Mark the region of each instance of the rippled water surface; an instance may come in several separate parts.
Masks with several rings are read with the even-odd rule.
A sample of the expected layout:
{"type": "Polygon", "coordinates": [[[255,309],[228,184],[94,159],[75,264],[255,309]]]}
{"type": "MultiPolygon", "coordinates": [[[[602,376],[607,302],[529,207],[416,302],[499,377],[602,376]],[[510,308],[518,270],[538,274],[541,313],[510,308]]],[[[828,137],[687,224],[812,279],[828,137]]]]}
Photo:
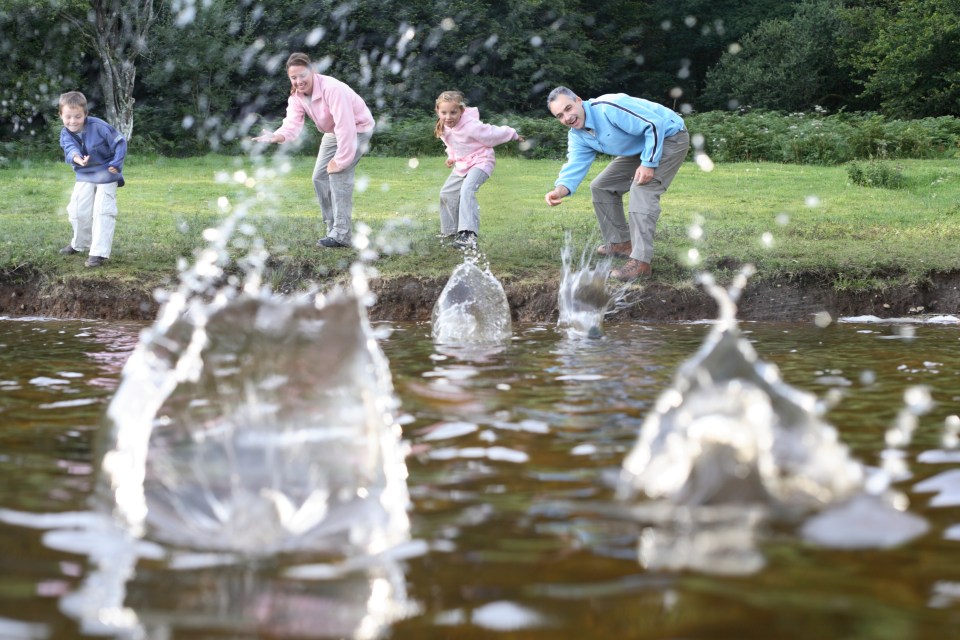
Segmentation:
{"type": "MultiPolygon", "coordinates": [[[[155,638],[313,638],[336,637],[450,638],[522,637],[529,638],[945,638],[960,627],[960,512],[946,491],[936,507],[916,484],[960,467],[941,443],[946,419],[960,410],[960,326],[836,323],[826,327],[748,323],[741,327],[762,358],[779,366],[785,381],[832,403],[825,415],[858,460],[873,468],[892,465],[884,436],[904,405],[905,389],[927,385],[936,404],[924,417],[898,464],[896,488],[908,499],[910,511],[929,520],[929,533],[898,549],[859,551],[822,549],[802,542],[789,522],[769,527],[758,540],[765,567],[745,575],[645,570],[637,555],[644,526],[615,509],[611,482],[656,397],[669,385],[678,366],[699,347],[709,327],[704,324],[663,325],[611,324],[601,340],[574,340],[549,325],[515,325],[510,345],[485,351],[435,347],[428,324],[378,324],[401,405],[401,420],[409,454],[412,536],[422,550],[380,569],[327,579],[298,569],[310,559],[285,556],[247,566],[168,562],[141,557],[126,587],[125,604],[143,621],[139,631],[155,638]]],[[[0,522],[0,638],[86,638],[64,601],[90,577],[88,558],[54,543],[42,516],[87,510],[94,482],[97,436],[104,410],[142,326],[101,322],[0,319],[0,509],[36,516],[27,525],[0,522]]]]}

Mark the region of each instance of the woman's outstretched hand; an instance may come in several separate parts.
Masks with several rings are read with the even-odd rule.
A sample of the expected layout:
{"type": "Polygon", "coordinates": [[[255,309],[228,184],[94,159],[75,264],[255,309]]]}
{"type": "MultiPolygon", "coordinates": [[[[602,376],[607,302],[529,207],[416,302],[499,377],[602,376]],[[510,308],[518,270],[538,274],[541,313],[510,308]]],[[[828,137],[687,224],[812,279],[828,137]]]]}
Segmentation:
{"type": "Polygon", "coordinates": [[[266,143],[278,143],[282,141],[284,137],[276,135],[272,132],[265,130],[263,130],[260,135],[252,138],[253,142],[266,143]]]}

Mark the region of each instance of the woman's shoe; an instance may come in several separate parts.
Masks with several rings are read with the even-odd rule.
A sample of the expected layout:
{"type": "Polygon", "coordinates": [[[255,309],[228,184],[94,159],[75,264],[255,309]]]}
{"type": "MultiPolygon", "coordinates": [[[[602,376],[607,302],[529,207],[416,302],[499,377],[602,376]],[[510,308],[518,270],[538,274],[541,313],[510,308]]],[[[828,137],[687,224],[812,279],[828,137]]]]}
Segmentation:
{"type": "Polygon", "coordinates": [[[316,244],[318,247],[325,248],[347,248],[350,246],[340,242],[334,238],[328,236],[319,240],[316,244]]]}

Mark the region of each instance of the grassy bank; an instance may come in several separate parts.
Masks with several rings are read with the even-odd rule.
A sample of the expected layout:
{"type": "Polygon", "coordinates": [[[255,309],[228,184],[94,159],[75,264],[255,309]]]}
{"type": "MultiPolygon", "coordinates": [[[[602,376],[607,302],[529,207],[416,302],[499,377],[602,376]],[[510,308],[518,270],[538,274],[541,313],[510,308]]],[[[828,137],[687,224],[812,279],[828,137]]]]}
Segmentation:
{"type": "MultiPolygon", "coordinates": [[[[960,164],[955,160],[904,160],[895,164],[904,179],[902,189],[883,189],[853,184],[846,168],[764,163],[719,163],[708,173],[687,162],[664,199],[653,266],[657,280],[679,284],[687,281],[696,268],[725,271],[747,261],[758,265],[758,278],[815,279],[841,289],[866,289],[894,282],[922,281],[929,272],[953,270],[960,264],[960,164]],[[690,263],[691,248],[699,252],[699,264],[690,263]],[[689,232],[699,226],[702,236],[689,232]]],[[[312,159],[298,157],[285,161],[273,155],[257,160],[219,156],[185,159],[130,157],[125,172],[128,184],[117,193],[120,211],[112,261],[100,269],[85,269],[82,258],[56,253],[71,237],[65,209],[73,183],[72,172],[62,162],[33,162],[0,170],[0,272],[9,277],[38,272],[51,279],[104,278],[155,286],[174,276],[178,259],[189,258],[203,245],[202,230],[218,224],[229,208],[249,205],[249,216],[276,261],[275,285],[335,277],[356,254],[353,250],[317,250],[313,244],[323,233],[310,179],[312,159]]],[[[558,161],[500,158],[494,177],[481,189],[481,243],[496,276],[521,282],[556,278],[564,231],[570,229],[578,248],[597,239],[588,186],[553,210],[542,202],[561,165],[558,161]]],[[[376,264],[383,276],[445,277],[459,260],[458,252],[438,246],[437,193],[448,172],[439,153],[411,165],[407,158],[363,158],[353,217],[393,244],[409,244],[405,253],[383,256],[376,264]]],[[[590,177],[604,166],[596,162],[590,177]]]]}

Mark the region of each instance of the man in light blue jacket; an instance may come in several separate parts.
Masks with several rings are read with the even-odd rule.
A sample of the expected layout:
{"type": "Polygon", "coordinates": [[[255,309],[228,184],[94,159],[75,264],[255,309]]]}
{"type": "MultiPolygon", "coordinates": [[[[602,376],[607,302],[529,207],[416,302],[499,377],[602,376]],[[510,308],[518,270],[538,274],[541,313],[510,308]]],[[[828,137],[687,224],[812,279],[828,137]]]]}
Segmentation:
{"type": "Polygon", "coordinates": [[[557,87],[548,96],[548,108],[559,121],[569,128],[567,161],[562,167],[554,188],[544,196],[548,205],[555,206],[574,193],[586,175],[598,152],[616,157],[590,184],[594,207],[604,242],[597,250],[599,254],[629,257],[628,261],[610,274],[621,280],[630,281],[650,273],[656,223],[660,214],[660,200],[685,159],[689,146],[689,135],[680,116],[662,105],[623,94],[609,94],[585,101],[567,87],[557,87]],[[629,191],[629,223],[624,213],[623,195],[629,191]]]}

